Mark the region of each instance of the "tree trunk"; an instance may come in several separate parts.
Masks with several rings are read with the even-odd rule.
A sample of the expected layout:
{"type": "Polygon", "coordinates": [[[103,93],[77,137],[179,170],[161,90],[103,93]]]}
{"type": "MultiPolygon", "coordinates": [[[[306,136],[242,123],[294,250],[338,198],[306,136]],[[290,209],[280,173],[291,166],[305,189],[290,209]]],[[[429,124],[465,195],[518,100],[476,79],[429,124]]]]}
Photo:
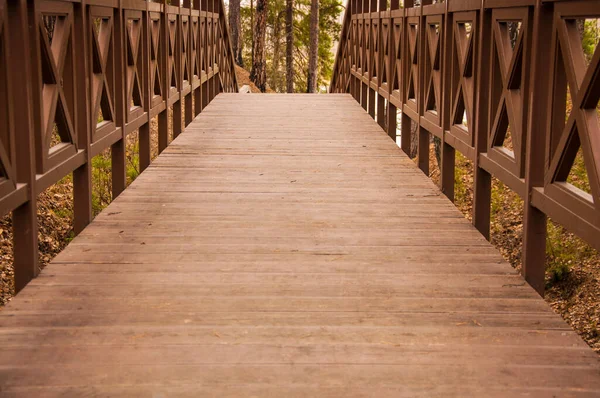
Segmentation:
{"type": "Polygon", "coordinates": [[[266,29],[268,0],[257,0],[256,3],[255,17],[256,23],[254,27],[253,44],[253,63],[250,78],[262,92],[266,92],[266,72],[265,49],[266,29]]]}
{"type": "Polygon", "coordinates": [[[286,84],[288,93],[294,93],[293,68],[293,45],[294,47],[293,39],[294,41],[293,32],[293,14],[294,0],[286,0],[286,84]]]}
{"type": "Polygon", "coordinates": [[[238,65],[243,66],[242,51],[242,40],[241,27],[240,4],[240,0],[229,0],[229,25],[231,37],[232,44],[233,48],[234,60],[238,65]]]}
{"type": "Polygon", "coordinates": [[[253,66],[254,62],[254,12],[254,1],[250,0],[250,22],[251,30],[250,28],[251,34],[251,41],[252,45],[251,52],[251,63],[253,66]]]}
{"type": "Polygon", "coordinates": [[[410,149],[410,153],[408,154],[411,159],[415,159],[417,157],[418,151],[418,125],[414,122],[411,119],[411,136],[410,149]]]}
{"type": "Polygon", "coordinates": [[[436,136],[433,136],[433,139],[435,154],[436,159],[438,168],[441,170],[441,155],[442,143],[440,138],[436,136]]]}
{"type": "Polygon", "coordinates": [[[279,69],[280,59],[281,29],[281,19],[283,15],[282,13],[278,13],[275,19],[273,29],[273,50],[272,69],[270,77],[270,87],[276,90],[280,87],[280,78],[279,69]]]}
{"type": "Polygon", "coordinates": [[[317,71],[318,67],[318,46],[319,24],[319,0],[311,0],[310,21],[310,33],[309,40],[310,38],[309,57],[309,67],[307,85],[307,93],[317,93],[317,85],[318,75],[317,71]]]}

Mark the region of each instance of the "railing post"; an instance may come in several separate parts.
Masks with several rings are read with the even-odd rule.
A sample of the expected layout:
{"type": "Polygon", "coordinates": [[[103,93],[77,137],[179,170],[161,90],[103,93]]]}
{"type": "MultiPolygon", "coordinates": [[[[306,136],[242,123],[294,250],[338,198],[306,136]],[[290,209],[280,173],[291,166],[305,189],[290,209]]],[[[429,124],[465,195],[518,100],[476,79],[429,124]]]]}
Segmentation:
{"type": "Polygon", "coordinates": [[[367,57],[367,73],[362,75],[368,79],[366,84],[368,95],[368,114],[375,120],[376,103],[375,105],[376,92],[371,86],[372,79],[375,67],[374,56],[375,58],[374,43],[372,40],[373,21],[372,14],[377,12],[377,0],[369,0],[369,6],[367,12],[367,17],[369,21],[369,28],[366,32],[369,42],[368,49],[369,53],[367,57]]]}
{"type": "Polygon", "coordinates": [[[28,12],[33,13],[33,1],[21,0],[7,1],[7,25],[3,30],[8,36],[9,47],[8,49],[10,62],[8,68],[9,84],[22,83],[23,87],[17,90],[13,88],[10,90],[13,106],[13,121],[19,138],[16,142],[16,177],[18,183],[27,185],[27,201],[12,212],[13,231],[14,273],[15,291],[19,292],[31,279],[38,275],[39,271],[36,202],[35,155],[31,104],[32,100],[32,86],[25,83],[32,80],[32,71],[30,63],[32,46],[26,45],[29,41],[29,33],[37,34],[37,27],[33,23],[29,25],[28,12]]]}
{"type": "Polygon", "coordinates": [[[175,68],[177,71],[178,82],[177,83],[178,96],[177,101],[173,103],[172,119],[173,139],[177,138],[182,132],[182,121],[183,117],[182,108],[182,102],[185,98],[182,94],[183,76],[181,57],[182,57],[182,38],[181,3],[177,2],[176,4],[179,9],[177,14],[175,47],[174,52],[175,68]]]}
{"type": "Polygon", "coordinates": [[[162,87],[163,99],[165,102],[165,109],[158,114],[158,154],[162,153],[167,148],[169,135],[168,128],[168,114],[170,90],[170,83],[168,79],[167,67],[168,59],[167,61],[168,53],[167,47],[169,44],[168,34],[169,30],[166,9],[167,0],[162,0],[161,9],[160,40],[158,63],[160,71],[160,76],[162,76],[162,87]]]}
{"type": "Polygon", "coordinates": [[[172,119],[173,139],[177,138],[182,132],[182,115],[183,117],[182,110],[181,102],[183,98],[180,94],[180,97],[173,105],[172,119]]]}
{"type": "MultiPolygon", "coordinates": [[[[356,101],[360,103],[360,93],[358,89],[358,81],[356,77],[352,72],[352,67],[354,66],[356,71],[357,62],[356,51],[358,44],[356,41],[356,32],[354,28],[354,19],[355,15],[358,15],[358,0],[350,0],[350,7],[351,13],[350,20],[350,24],[349,28],[351,32],[350,35],[351,42],[350,49],[350,62],[349,66],[351,70],[350,73],[350,91],[353,97],[356,101]]],[[[340,64],[340,68],[342,67],[340,64]]]]}
{"type": "MultiPolygon", "coordinates": [[[[193,96],[194,94],[194,117],[196,117],[201,113],[202,107],[202,86],[201,82],[202,76],[202,44],[201,40],[202,34],[202,23],[201,25],[202,16],[198,15],[197,28],[196,47],[195,60],[197,67],[198,74],[198,78],[200,82],[198,87],[194,91],[193,96]]],[[[201,0],[193,0],[193,8],[200,14],[201,8],[201,0]]]]}
{"type": "Polygon", "coordinates": [[[79,234],[92,220],[92,188],[90,138],[91,138],[89,108],[90,110],[89,95],[87,85],[85,84],[88,71],[87,56],[87,35],[86,4],[84,3],[74,4],[74,19],[75,29],[79,34],[74,35],[75,54],[78,54],[75,61],[76,87],[76,97],[77,97],[75,114],[78,148],[85,150],[85,163],[73,171],[74,228],[75,234],[79,234]]]}
{"type": "MultiPolygon", "coordinates": [[[[388,61],[387,65],[388,77],[388,96],[390,98],[394,89],[392,82],[396,77],[395,67],[397,54],[396,53],[396,49],[394,31],[394,19],[390,12],[390,16],[388,24],[388,44],[389,48],[388,53],[388,61]]],[[[387,103],[386,122],[387,134],[395,143],[397,139],[397,107],[389,99],[387,103]]],[[[399,0],[390,0],[389,11],[396,10],[400,8],[399,0]]]]}
{"type": "MultiPolygon", "coordinates": [[[[186,8],[186,13],[188,20],[187,22],[188,26],[187,43],[188,43],[185,55],[187,57],[188,73],[188,79],[190,86],[190,92],[185,95],[184,127],[187,127],[192,122],[194,115],[192,96],[194,91],[193,86],[194,81],[193,77],[192,62],[191,58],[192,54],[191,48],[193,40],[192,38],[193,32],[193,17],[191,11],[191,4],[190,0],[184,0],[183,7],[186,8]]],[[[182,28],[181,33],[183,36],[184,32],[182,28]]]]}
{"type": "Polygon", "coordinates": [[[418,64],[418,93],[417,97],[418,103],[418,116],[419,120],[414,122],[417,123],[418,145],[418,166],[425,175],[429,176],[429,162],[430,136],[429,132],[421,126],[420,118],[424,115],[425,81],[425,56],[427,37],[426,18],[423,14],[423,5],[427,4],[431,4],[432,0],[422,0],[420,6],[419,26],[417,58],[419,59],[418,64]]]}
{"type": "Polygon", "coordinates": [[[115,78],[116,104],[115,102],[117,125],[122,127],[122,133],[120,139],[111,146],[112,189],[112,194],[114,200],[126,187],[126,154],[125,141],[126,137],[125,124],[126,109],[130,105],[125,102],[126,85],[125,66],[125,35],[123,15],[122,0],[121,0],[118,7],[115,9],[114,24],[115,48],[115,78]]]}
{"type": "MultiPolygon", "coordinates": [[[[148,3],[146,3],[146,11],[142,20],[143,66],[144,70],[142,86],[143,84],[144,99],[143,106],[145,111],[150,115],[151,101],[152,95],[151,90],[150,79],[152,78],[149,72],[150,58],[150,29],[149,22],[150,20],[148,3]]],[[[138,130],[139,146],[139,162],[140,172],[142,172],[150,165],[151,157],[150,117],[148,122],[142,125],[138,130]]]]}
{"type": "Polygon", "coordinates": [[[533,188],[543,186],[544,182],[545,159],[544,146],[539,144],[545,142],[546,134],[549,134],[546,123],[540,122],[547,118],[547,109],[548,99],[551,95],[551,77],[547,73],[548,65],[552,62],[551,51],[552,17],[553,16],[552,5],[543,3],[537,0],[534,13],[533,44],[531,75],[536,77],[530,83],[530,92],[527,146],[527,163],[525,172],[526,194],[524,199],[523,242],[522,269],[525,280],[543,297],[545,284],[545,260],[547,220],[545,214],[531,204],[533,188]]]}
{"type": "Polygon", "coordinates": [[[405,154],[410,154],[411,145],[412,123],[412,119],[403,112],[402,111],[401,118],[401,148],[405,154]]]}
{"type": "Polygon", "coordinates": [[[377,122],[382,129],[386,131],[386,111],[385,98],[377,93],[377,109],[376,114],[377,118],[377,122]]]}
{"type": "Polygon", "coordinates": [[[450,105],[451,89],[452,85],[451,82],[452,74],[451,70],[452,56],[452,44],[453,36],[452,34],[454,26],[453,13],[449,12],[448,4],[446,4],[446,10],[444,24],[443,54],[442,95],[442,107],[441,124],[442,128],[440,177],[441,183],[441,190],[449,200],[454,201],[455,173],[455,149],[446,142],[446,132],[450,127],[451,110],[450,105]]]}
{"type": "Polygon", "coordinates": [[[394,142],[396,142],[397,126],[397,107],[388,100],[388,104],[386,116],[386,123],[387,133],[394,142]]]}
{"type": "MultiPolygon", "coordinates": [[[[402,54],[401,58],[402,80],[402,87],[400,87],[403,106],[406,106],[407,94],[407,84],[406,77],[409,72],[409,68],[411,68],[412,62],[407,55],[409,53],[408,30],[409,26],[408,21],[407,9],[414,7],[414,0],[404,0],[404,15],[402,31],[402,54]]],[[[405,113],[403,107],[401,114],[401,148],[405,154],[409,155],[411,151],[412,119],[405,113]]]]}
{"type": "Polygon", "coordinates": [[[201,32],[201,38],[204,40],[201,40],[200,47],[202,53],[201,58],[203,62],[203,66],[201,63],[201,68],[204,67],[203,71],[204,71],[207,80],[204,82],[201,81],[201,109],[203,109],[208,105],[209,101],[209,88],[208,75],[209,71],[208,44],[209,31],[208,20],[208,16],[209,0],[201,0],[201,10],[203,14],[201,12],[201,25],[200,24],[201,32]],[[201,27],[204,25],[204,28],[201,27]]]}
{"type": "Polygon", "coordinates": [[[477,87],[479,87],[476,95],[475,114],[475,145],[474,174],[473,213],[473,224],[486,239],[490,240],[491,196],[491,174],[487,171],[479,166],[479,158],[480,154],[486,152],[487,146],[488,122],[488,90],[483,88],[489,86],[490,74],[491,50],[489,45],[492,41],[492,32],[491,11],[482,9],[480,17],[479,27],[480,31],[478,73],[477,79],[478,79],[477,87]]]}

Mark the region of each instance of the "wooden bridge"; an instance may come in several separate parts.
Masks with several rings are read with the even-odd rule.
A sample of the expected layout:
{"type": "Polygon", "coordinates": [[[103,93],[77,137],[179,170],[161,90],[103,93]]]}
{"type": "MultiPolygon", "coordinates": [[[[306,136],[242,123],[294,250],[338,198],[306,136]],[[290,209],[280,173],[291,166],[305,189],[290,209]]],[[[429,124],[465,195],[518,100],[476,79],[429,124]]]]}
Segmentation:
{"type": "Polygon", "coordinates": [[[551,126],[533,122],[550,103],[534,101],[562,84],[559,78],[528,78],[558,56],[554,50],[563,36],[548,33],[572,28],[570,16],[600,15],[598,2],[455,2],[400,8],[398,3],[349,2],[331,90],[340,93],[327,95],[235,94],[236,84],[222,2],[186,2],[180,7],[141,1],[14,1],[0,1],[1,50],[0,109],[6,112],[2,121],[0,209],[13,215],[17,295],[0,314],[0,397],[100,396],[155,397],[188,396],[442,397],[453,396],[600,396],[600,359],[540,297],[543,285],[545,216],[556,218],[598,248],[598,133],[592,119],[599,96],[600,50],[596,50],[584,75],[575,73],[571,94],[575,105],[567,124],[574,127],[588,167],[592,193],[579,192],[566,181],[565,172],[544,180],[554,161],[544,160],[544,153],[574,152],[570,140],[532,145],[532,136],[550,134],[551,126]],[[479,80],[499,64],[485,61],[485,40],[496,40],[488,22],[521,23],[514,57],[526,88],[512,77],[500,96],[524,121],[510,132],[524,153],[517,168],[499,169],[486,135],[491,116],[487,83],[479,80]],[[76,237],[38,277],[36,195],[70,172],[73,176],[76,237]],[[525,198],[524,266],[529,285],[489,243],[489,180],[494,174],[525,198]],[[468,39],[479,78],[473,80],[462,66],[461,90],[473,90],[467,124],[452,116],[451,43],[467,17],[473,17],[468,39]],[[451,168],[455,149],[476,160],[474,226],[452,204],[451,168]],[[429,133],[441,138],[443,192],[427,177],[425,161],[416,165],[396,144],[396,115],[401,116],[402,148],[410,146],[411,123],[418,129],[421,160],[429,149],[429,133]],[[112,152],[114,201],[91,221],[91,158],[108,147],[112,152]],[[416,23],[416,33],[429,38],[435,31],[444,39],[433,72],[427,72],[427,43],[413,46],[409,34],[399,47],[388,41],[416,23]],[[140,165],[145,171],[125,190],[125,139],[137,129],[140,139],[140,165]],[[150,123],[157,117],[160,155],[150,163],[150,123]],[[436,111],[430,109],[426,88],[439,82],[436,111]],[[49,20],[55,31],[51,40],[45,35],[49,20]],[[403,56],[420,47],[419,57],[403,56]],[[426,74],[438,75],[428,87],[426,74]],[[541,33],[554,39],[542,44],[541,33]]]}

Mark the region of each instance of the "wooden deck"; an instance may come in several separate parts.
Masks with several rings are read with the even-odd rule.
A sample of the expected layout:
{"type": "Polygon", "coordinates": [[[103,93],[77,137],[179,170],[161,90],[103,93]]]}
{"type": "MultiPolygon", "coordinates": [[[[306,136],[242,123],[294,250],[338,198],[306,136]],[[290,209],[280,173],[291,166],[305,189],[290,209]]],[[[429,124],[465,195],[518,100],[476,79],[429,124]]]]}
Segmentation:
{"type": "Polygon", "coordinates": [[[247,95],[221,94],[153,164],[0,313],[0,396],[47,397],[61,396],[194,397],[303,397],[600,396],[600,363],[597,356],[503,259],[349,95],[247,95]]]}

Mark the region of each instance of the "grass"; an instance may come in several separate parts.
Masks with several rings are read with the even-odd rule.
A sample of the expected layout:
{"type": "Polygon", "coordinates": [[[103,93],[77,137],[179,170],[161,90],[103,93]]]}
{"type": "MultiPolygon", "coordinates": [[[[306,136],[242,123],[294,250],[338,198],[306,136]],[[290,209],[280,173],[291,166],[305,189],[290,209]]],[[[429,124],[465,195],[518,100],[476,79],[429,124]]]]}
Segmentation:
{"type": "Polygon", "coordinates": [[[573,266],[587,262],[598,256],[598,252],[577,236],[569,232],[559,224],[549,220],[547,226],[546,254],[547,260],[547,288],[552,287],[555,283],[563,281],[568,277],[573,266]]]}
{"type": "MultiPolygon", "coordinates": [[[[98,215],[101,211],[109,205],[112,200],[112,161],[110,149],[107,149],[93,158],[92,159],[92,210],[94,216],[98,215]]],[[[133,133],[127,137],[126,150],[126,173],[127,185],[131,184],[139,175],[139,141],[137,133],[133,133]]]]}

